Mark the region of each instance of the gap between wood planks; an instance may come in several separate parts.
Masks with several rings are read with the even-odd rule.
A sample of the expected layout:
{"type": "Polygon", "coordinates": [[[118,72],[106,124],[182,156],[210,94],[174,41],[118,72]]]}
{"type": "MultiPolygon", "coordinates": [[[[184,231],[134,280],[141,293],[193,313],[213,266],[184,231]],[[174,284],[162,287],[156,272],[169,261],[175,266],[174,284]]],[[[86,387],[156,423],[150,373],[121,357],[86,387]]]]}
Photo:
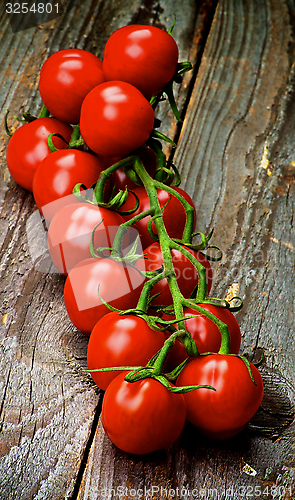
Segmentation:
{"type": "MultiPolygon", "coordinates": [[[[212,0],[211,7],[208,13],[206,25],[201,38],[194,67],[192,69],[192,76],[190,80],[186,97],[181,115],[181,120],[183,121],[177,123],[175,135],[173,140],[177,145],[178,143],[181,132],[184,118],[186,114],[196,80],[198,75],[199,69],[205,48],[206,43],[209,35],[219,0],[212,0]]],[[[169,157],[168,161],[172,162],[175,152],[175,148],[172,148],[169,157]]]]}
{"type": "Polygon", "coordinates": [[[99,421],[100,414],[101,414],[103,395],[99,399],[99,401],[96,408],[89,438],[86,446],[84,452],[81,462],[79,470],[77,476],[72,496],[69,500],[77,500],[79,494],[80,488],[83,478],[85,469],[87,464],[90,451],[94,438],[99,421]]]}

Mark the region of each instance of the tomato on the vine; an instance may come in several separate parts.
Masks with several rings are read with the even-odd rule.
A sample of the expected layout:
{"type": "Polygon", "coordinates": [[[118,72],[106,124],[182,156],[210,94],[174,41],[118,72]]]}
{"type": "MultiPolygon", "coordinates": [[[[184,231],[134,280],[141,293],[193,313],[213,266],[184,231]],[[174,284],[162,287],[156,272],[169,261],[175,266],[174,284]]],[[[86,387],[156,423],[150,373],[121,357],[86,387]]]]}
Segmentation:
{"type": "MultiPolygon", "coordinates": [[[[86,188],[90,188],[98,179],[102,171],[105,167],[102,161],[95,155],[75,149],[64,149],[52,153],[40,163],[35,173],[33,181],[33,196],[40,211],[49,222],[59,209],[71,202],[75,202],[75,198],[72,194],[74,186],[81,182],[86,188]]],[[[110,184],[108,183],[105,192],[106,200],[110,194],[110,184]]]]}
{"type": "Polygon", "coordinates": [[[90,258],[82,261],[75,265],[68,274],[65,284],[64,291],[64,301],[70,319],[75,326],[88,336],[99,319],[110,311],[108,307],[103,303],[99,297],[105,302],[118,309],[122,310],[136,307],[145,279],[134,267],[129,265],[124,262],[117,261],[110,258],[90,258]]]}
{"type": "Polygon", "coordinates": [[[51,117],[42,117],[23,125],[15,131],[9,141],[6,154],[7,160],[7,164],[9,171],[16,182],[25,189],[32,191],[33,187],[33,179],[36,169],[44,158],[51,154],[50,150],[47,143],[48,136],[53,133],[58,133],[68,142],[65,142],[58,137],[53,137],[53,143],[56,148],[61,149],[66,148],[71,137],[72,133],[72,127],[61,121],[51,117]]]}
{"type": "Polygon", "coordinates": [[[100,84],[88,93],[82,104],[80,122],[81,135],[90,149],[100,155],[114,157],[127,155],[145,143],[149,137],[154,125],[154,112],[152,107],[148,101],[138,89],[128,83],[119,81],[113,81],[100,84]]]}
{"type": "MultiPolygon", "coordinates": [[[[51,258],[58,271],[64,274],[68,274],[71,269],[78,263],[86,259],[91,257],[90,248],[91,233],[98,224],[94,234],[94,248],[105,247],[111,247],[116,233],[119,227],[124,221],[123,217],[111,210],[88,203],[76,202],[63,207],[56,213],[51,221],[48,231],[48,247],[51,258]]],[[[128,247],[129,241],[129,233],[123,240],[125,247],[128,247]]]]}
{"type": "Polygon", "coordinates": [[[85,50],[76,49],[69,49],[61,50],[51,55],[43,64],[40,72],[39,89],[41,97],[46,107],[52,115],[61,120],[68,123],[77,124],[80,118],[80,111],[83,100],[90,91],[105,80],[102,69],[102,61],[93,54],[85,50]]]}
{"type": "MultiPolygon", "coordinates": [[[[185,298],[189,298],[197,285],[199,280],[196,267],[194,266],[180,250],[172,249],[171,252],[171,256],[177,282],[180,291],[185,298]]],[[[159,242],[155,242],[144,249],[144,259],[146,270],[151,272],[161,268],[164,263],[163,256],[159,242]]],[[[151,295],[160,294],[153,300],[152,305],[170,305],[173,301],[167,279],[165,278],[156,283],[153,287],[151,295]]],[[[210,292],[212,285],[213,275],[211,266],[207,258],[200,252],[198,252],[188,247],[182,246],[206,268],[207,288],[207,292],[210,292]]]]}
{"type": "MultiPolygon", "coordinates": [[[[196,317],[190,318],[185,320],[186,327],[196,344],[200,354],[211,352],[217,353],[221,345],[221,335],[217,326],[213,321],[192,308],[186,308],[183,315],[186,317],[197,315],[196,317]]],[[[197,305],[213,314],[224,323],[228,325],[230,340],[230,353],[235,354],[239,353],[241,341],[241,333],[239,325],[235,317],[232,312],[225,308],[210,304],[203,303],[197,305]]],[[[180,364],[188,356],[184,345],[176,339],[175,343],[168,355],[166,363],[167,370],[171,370],[180,364]]],[[[163,319],[170,320],[175,316],[167,315],[163,315],[163,319]]]]}
{"type": "Polygon", "coordinates": [[[184,394],[187,407],[187,419],[202,431],[208,437],[221,440],[230,438],[241,432],[259,408],[263,395],[263,383],[260,373],[254,365],[250,363],[251,372],[255,382],[252,381],[247,366],[242,359],[234,355],[211,354],[197,357],[191,360],[180,373],[177,380],[177,386],[181,386],[199,384],[212,386],[215,390],[207,388],[201,388],[184,394]]]}
{"type": "MultiPolygon", "coordinates": [[[[158,189],[157,194],[161,208],[166,205],[163,211],[163,219],[168,235],[172,238],[177,238],[181,240],[186,221],[186,215],[185,210],[181,202],[174,196],[163,189],[158,189]]],[[[136,215],[150,208],[150,203],[147,192],[144,187],[140,186],[132,190],[139,198],[139,207],[133,214],[124,216],[125,220],[129,220],[136,215]]],[[[147,226],[150,216],[146,216],[134,224],[140,235],[143,249],[145,249],[155,241],[152,238],[149,234],[147,226]]],[[[130,193],[125,203],[121,208],[123,210],[129,210],[133,208],[135,203],[135,197],[130,193]]],[[[188,194],[182,189],[178,187],[172,188],[183,197],[194,208],[194,203],[188,194]]],[[[152,230],[156,233],[154,222],[152,222],[152,230]]],[[[195,222],[196,220],[196,212],[195,214],[195,222]]]]}
{"type": "MultiPolygon", "coordinates": [[[[155,353],[161,349],[166,339],[164,332],[153,330],[144,319],[134,315],[120,315],[116,312],[111,312],[101,318],[94,327],[90,335],[87,353],[87,361],[89,370],[91,370],[108,367],[125,366],[145,366],[155,353]]],[[[91,375],[96,384],[104,391],[111,381],[121,372],[117,371],[109,371],[107,372],[91,372],[91,375]]]]}
{"type": "Polygon", "coordinates": [[[129,25],[121,28],[114,32],[109,38],[105,46],[103,61],[103,72],[107,80],[120,80],[130,83],[136,87],[148,98],[160,92],[163,88],[172,78],[176,71],[178,59],[178,48],[176,43],[172,36],[163,30],[154,26],[140,25],[129,25]]]}
{"type": "Polygon", "coordinates": [[[109,384],[104,396],[102,408],[102,423],[105,431],[110,440],[120,449],[126,452],[139,455],[146,454],[171,446],[179,437],[183,429],[186,418],[186,407],[183,395],[172,393],[157,380],[150,378],[130,383],[124,380],[125,373],[121,373],[109,384]]]}

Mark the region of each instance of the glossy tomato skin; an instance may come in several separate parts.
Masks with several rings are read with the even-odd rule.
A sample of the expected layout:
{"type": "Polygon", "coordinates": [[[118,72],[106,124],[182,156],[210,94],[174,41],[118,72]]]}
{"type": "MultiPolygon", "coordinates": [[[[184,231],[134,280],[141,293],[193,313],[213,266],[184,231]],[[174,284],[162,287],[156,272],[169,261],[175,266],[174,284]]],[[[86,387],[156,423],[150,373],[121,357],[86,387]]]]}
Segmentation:
{"type": "Polygon", "coordinates": [[[91,91],[84,99],[81,110],[80,126],[81,134],[86,143],[91,150],[102,156],[118,157],[122,157],[130,153],[144,144],[149,137],[154,125],[154,112],[152,107],[148,101],[141,93],[138,89],[128,83],[117,81],[113,81],[100,84],[91,91]]]}
{"type": "Polygon", "coordinates": [[[259,408],[263,395],[263,383],[260,373],[254,365],[250,364],[255,383],[253,383],[245,363],[238,356],[213,354],[198,357],[189,362],[180,374],[177,380],[177,386],[200,384],[208,384],[217,390],[201,388],[184,395],[187,405],[187,419],[202,431],[208,437],[221,440],[228,439],[236,435],[243,429],[259,408]]]}
{"type": "MultiPolygon", "coordinates": [[[[146,146],[142,146],[133,152],[133,154],[138,156],[142,162],[149,175],[153,176],[157,168],[157,159],[156,155],[152,149],[146,146]]],[[[132,181],[123,168],[120,168],[114,172],[112,176],[115,185],[118,190],[125,190],[127,186],[129,190],[135,189],[140,183],[140,179],[138,184],[132,181]]]]}
{"type": "MultiPolygon", "coordinates": [[[[47,144],[47,138],[52,133],[58,133],[62,135],[67,142],[69,142],[72,134],[72,127],[54,118],[48,117],[39,118],[18,128],[13,134],[9,141],[6,155],[8,168],[12,176],[17,183],[24,188],[30,191],[33,189],[33,179],[36,169],[44,158],[52,154],[47,144]]],[[[53,142],[56,148],[62,149],[67,147],[67,143],[57,137],[53,137],[53,142]]]]}
{"type": "MultiPolygon", "coordinates": [[[[196,317],[188,319],[185,322],[187,328],[196,344],[200,354],[211,352],[217,353],[219,351],[221,344],[221,335],[216,325],[209,319],[205,316],[200,315],[196,317]]],[[[198,304],[199,306],[215,315],[215,316],[228,325],[230,338],[230,354],[238,354],[240,349],[241,341],[241,333],[240,328],[236,319],[232,312],[227,309],[210,304],[198,304]]],[[[171,370],[180,364],[187,356],[186,350],[183,344],[177,340],[176,341],[173,347],[170,351],[167,358],[167,369],[171,370]]],[[[200,314],[197,311],[191,308],[186,308],[184,311],[184,317],[200,314]]],[[[168,320],[172,318],[170,315],[164,315],[163,318],[168,320]]]]}
{"type": "MultiPolygon", "coordinates": [[[[48,237],[47,242],[50,255],[53,262],[58,271],[67,275],[72,268],[81,261],[91,257],[90,248],[91,235],[95,226],[99,224],[94,234],[94,246],[96,250],[99,247],[111,247],[116,233],[119,227],[124,221],[123,217],[116,213],[105,208],[96,206],[88,203],[80,203],[76,202],[63,207],[56,213],[51,222],[48,231],[48,237]]],[[[129,242],[128,235],[124,240],[126,247],[129,242]]]]}
{"type": "Polygon", "coordinates": [[[148,98],[159,93],[175,74],[178,60],[178,46],[170,34],[154,26],[136,25],[129,25],[121,28],[114,32],[109,38],[105,46],[103,61],[103,72],[107,80],[119,80],[128,82],[136,87],[148,98]]]}
{"type": "Polygon", "coordinates": [[[177,440],[183,429],[186,417],[186,407],[183,395],[170,392],[160,383],[153,379],[147,379],[131,383],[124,380],[125,374],[121,373],[109,385],[104,396],[102,408],[102,423],[105,431],[110,440],[120,449],[128,453],[139,455],[147,454],[170,446],[177,440]]]}
{"type": "MultiPolygon", "coordinates": [[[[161,349],[166,339],[164,332],[155,331],[150,328],[144,319],[134,315],[119,315],[115,312],[111,312],[104,316],[97,322],[90,335],[88,346],[87,357],[88,368],[91,370],[101,368],[116,366],[145,366],[155,353],[161,349]]],[[[121,372],[117,371],[111,371],[109,372],[92,372],[91,375],[95,383],[104,391],[111,381],[121,372]]]]}
{"type": "Polygon", "coordinates": [[[100,295],[104,301],[116,308],[122,310],[136,307],[144,282],[144,277],[134,268],[124,263],[113,260],[109,258],[90,258],[82,261],[75,265],[68,274],[65,284],[64,291],[64,301],[70,319],[76,327],[89,336],[93,328],[100,318],[109,312],[107,306],[102,303],[98,295],[98,286],[100,295]]]}
{"type": "MultiPolygon", "coordinates": [[[[162,208],[167,202],[167,204],[163,212],[163,219],[168,235],[172,238],[176,238],[181,239],[186,220],[185,209],[179,200],[163,189],[158,189],[157,193],[160,205],[162,208]]],[[[150,208],[150,202],[146,190],[142,185],[133,190],[139,199],[139,207],[133,214],[123,217],[127,220],[131,219],[134,216],[150,208]]],[[[143,249],[145,249],[154,242],[148,232],[147,225],[150,216],[147,216],[134,224],[140,235],[143,249]]],[[[130,193],[125,204],[121,208],[124,210],[128,210],[135,206],[135,197],[130,193]]],[[[194,203],[188,194],[182,189],[178,187],[173,188],[186,199],[192,207],[194,207],[194,203]]],[[[154,223],[152,223],[152,228],[155,233],[156,229],[154,223]]],[[[195,223],[196,221],[196,211],[195,213],[195,223]]]]}
{"type": "MultiPolygon", "coordinates": [[[[173,264],[179,289],[185,298],[189,298],[198,283],[198,274],[196,269],[192,263],[178,250],[172,248],[171,255],[173,264]]],[[[144,250],[146,271],[155,271],[160,268],[164,263],[163,255],[162,254],[160,244],[155,242],[144,250]]],[[[163,279],[154,285],[152,291],[152,295],[160,293],[152,302],[153,305],[171,305],[173,301],[167,279],[163,279]]],[[[184,247],[206,268],[207,282],[207,291],[210,292],[212,285],[213,274],[211,266],[207,258],[201,253],[188,248],[189,247],[184,247]]]]}
{"type": "MultiPolygon", "coordinates": [[[[43,160],[39,165],[35,173],[33,181],[33,192],[34,198],[39,209],[47,221],[51,221],[53,217],[60,208],[76,200],[72,193],[75,185],[81,183],[88,188],[97,181],[102,171],[105,168],[103,163],[98,157],[86,152],[74,149],[65,149],[54,152],[43,160]]],[[[106,197],[110,194],[110,189],[107,190],[106,197]]]]}
{"type": "Polygon", "coordinates": [[[105,80],[102,69],[102,61],[93,54],[85,50],[79,49],[65,49],[55,53],[48,58],[41,67],[39,85],[39,89],[41,97],[45,105],[52,115],[61,120],[68,123],[77,124],[80,118],[80,111],[82,103],[87,94],[96,86],[105,80]]]}

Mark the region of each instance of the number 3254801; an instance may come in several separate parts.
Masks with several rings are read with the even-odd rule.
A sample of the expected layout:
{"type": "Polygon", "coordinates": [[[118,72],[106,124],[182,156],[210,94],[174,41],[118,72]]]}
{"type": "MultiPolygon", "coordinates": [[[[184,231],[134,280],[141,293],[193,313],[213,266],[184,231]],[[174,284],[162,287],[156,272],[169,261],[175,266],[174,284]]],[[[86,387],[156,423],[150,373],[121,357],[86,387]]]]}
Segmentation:
{"type": "Polygon", "coordinates": [[[32,3],[34,4],[30,5],[27,3],[6,3],[6,12],[9,14],[23,14],[30,13],[30,12],[42,14],[43,13],[59,13],[59,5],[58,3],[54,4],[50,3],[32,3]]]}

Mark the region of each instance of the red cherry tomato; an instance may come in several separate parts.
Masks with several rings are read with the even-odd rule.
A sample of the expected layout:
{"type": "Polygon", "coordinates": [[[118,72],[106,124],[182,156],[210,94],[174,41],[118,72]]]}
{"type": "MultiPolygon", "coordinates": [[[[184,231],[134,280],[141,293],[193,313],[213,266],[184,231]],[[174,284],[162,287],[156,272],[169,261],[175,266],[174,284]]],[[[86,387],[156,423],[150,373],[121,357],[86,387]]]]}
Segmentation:
{"type": "MultiPolygon", "coordinates": [[[[15,181],[21,186],[27,190],[32,191],[33,179],[35,172],[41,161],[51,153],[47,143],[48,136],[52,133],[58,133],[62,135],[67,142],[69,142],[72,134],[72,127],[54,118],[44,117],[35,120],[22,126],[15,131],[9,141],[6,154],[7,160],[7,165],[10,172],[15,181]]],[[[54,146],[59,149],[67,148],[67,144],[58,137],[53,137],[54,146]]]]}
{"type": "Polygon", "coordinates": [[[64,289],[64,301],[70,319],[75,326],[88,336],[99,319],[110,311],[101,301],[98,294],[98,288],[101,298],[112,306],[121,310],[135,307],[139,298],[144,282],[144,277],[133,267],[121,262],[118,262],[109,258],[92,258],[81,261],[72,268],[67,277],[64,289]]]}
{"type": "Polygon", "coordinates": [[[57,52],[50,56],[44,63],[41,68],[40,74],[39,89],[42,100],[49,111],[57,118],[65,122],[75,124],[79,123],[81,106],[83,100],[90,91],[105,80],[102,70],[102,64],[101,60],[91,53],[85,50],[79,49],[66,49],[57,52]]]}
{"type": "MultiPolygon", "coordinates": [[[[171,254],[173,264],[179,289],[185,298],[189,298],[198,283],[198,275],[197,270],[191,262],[178,250],[172,249],[171,254]]],[[[154,242],[153,244],[147,247],[144,251],[146,271],[154,271],[161,268],[164,262],[163,256],[161,250],[160,243],[154,242]]],[[[152,303],[154,305],[162,304],[163,305],[170,305],[173,301],[167,279],[163,279],[154,285],[151,294],[154,295],[160,293],[162,293],[154,299],[152,303]]],[[[210,292],[212,284],[213,275],[211,265],[205,256],[201,253],[188,248],[189,247],[184,247],[206,268],[207,278],[207,291],[210,292]]]]}
{"type": "Polygon", "coordinates": [[[149,137],[154,125],[154,112],[152,107],[148,101],[141,93],[138,89],[128,83],[117,81],[101,83],[91,91],[84,99],[81,110],[80,127],[82,137],[91,150],[102,156],[121,157],[125,156],[144,144],[149,137]]]}
{"type": "Polygon", "coordinates": [[[105,431],[110,440],[120,449],[126,452],[139,455],[147,454],[170,446],[177,440],[183,429],[186,417],[186,408],[183,395],[172,393],[158,381],[150,378],[131,383],[124,380],[125,374],[121,373],[111,382],[104,395],[102,409],[102,423],[105,431]]]}
{"type": "Polygon", "coordinates": [[[121,158],[123,157],[114,157],[98,155],[98,156],[102,161],[104,165],[105,169],[113,165],[123,159],[121,158]]]}
{"type": "MultiPolygon", "coordinates": [[[[157,159],[156,155],[152,149],[146,146],[142,146],[132,153],[139,157],[148,173],[152,176],[155,172],[157,168],[157,159]]],[[[114,183],[118,190],[125,190],[126,186],[130,190],[135,189],[142,182],[138,178],[138,184],[132,181],[126,173],[124,168],[120,168],[114,172],[112,176],[114,183]]]]}
{"type": "MultiPolygon", "coordinates": [[[[88,345],[87,357],[88,367],[91,370],[100,368],[120,366],[145,366],[152,357],[163,345],[166,339],[164,332],[156,331],[150,328],[144,319],[134,315],[119,315],[115,312],[111,312],[101,318],[96,324],[91,333],[88,345]]],[[[111,381],[121,372],[117,371],[111,371],[109,372],[92,372],[91,375],[96,384],[104,391],[111,381]]]]}
{"type": "MultiPolygon", "coordinates": [[[[184,207],[179,200],[164,190],[158,188],[157,192],[160,205],[162,208],[167,202],[167,204],[163,212],[163,219],[168,235],[172,238],[182,238],[182,235],[186,220],[186,215],[184,207]]],[[[139,207],[133,214],[123,217],[127,220],[130,220],[134,216],[150,208],[150,202],[145,188],[140,186],[133,190],[139,198],[139,207]]],[[[143,249],[145,249],[154,242],[148,232],[147,225],[150,216],[147,216],[134,224],[140,235],[143,249]]],[[[123,210],[128,210],[134,207],[135,201],[134,196],[130,193],[125,204],[120,208],[123,210]]],[[[177,187],[173,189],[186,199],[192,207],[194,207],[194,203],[187,193],[182,188],[177,187]]],[[[152,223],[152,228],[155,233],[156,229],[154,223],[152,223]]]]}
{"type": "MultiPolygon", "coordinates": [[[[221,345],[221,335],[217,327],[210,319],[205,316],[199,315],[199,316],[185,320],[186,326],[196,344],[200,354],[211,352],[218,352],[221,345]]],[[[199,306],[213,314],[228,326],[231,343],[230,344],[230,353],[235,354],[239,353],[241,341],[241,331],[235,316],[227,309],[209,304],[198,304],[199,306]]],[[[183,344],[177,340],[170,351],[167,358],[166,365],[167,371],[171,370],[180,364],[188,356],[185,348],[183,344]]],[[[197,311],[191,308],[187,308],[184,312],[184,316],[190,316],[199,314],[197,311]]],[[[163,318],[168,320],[173,318],[173,316],[167,315],[163,315],[163,318]]]]}
{"type": "MultiPolygon", "coordinates": [[[[50,221],[60,208],[72,202],[75,203],[76,199],[72,194],[74,186],[78,183],[82,183],[88,188],[97,181],[103,169],[105,168],[103,163],[98,157],[86,152],[74,149],[67,149],[54,152],[43,160],[38,167],[35,173],[33,181],[33,193],[37,206],[47,221],[50,221]]],[[[107,189],[106,198],[110,193],[110,189],[107,189]]]]}
{"type": "MultiPolygon", "coordinates": [[[[51,222],[48,231],[48,247],[51,258],[58,271],[64,274],[68,274],[71,269],[78,263],[86,259],[91,257],[90,246],[91,233],[96,225],[100,224],[95,231],[94,238],[94,246],[96,250],[99,247],[111,247],[116,233],[120,224],[124,222],[123,217],[116,213],[107,209],[86,203],[79,203],[77,202],[63,207],[56,213],[51,222]]],[[[125,248],[129,243],[128,232],[124,241],[125,248]]]]}
{"type": "Polygon", "coordinates": [[[121,28],[114,32],[109,38],[105,46],[103,61],[103,71],[107,80],[119,80],[131,83],[136,87],[148,98],[159,93],[175,74],[178,60],[178,46],[170,34],[154,26],[136,25],[129,25],[121,28]]]}
{"type": "Polygon", "coordinates": [[[254,365],[250,364],[255,383],[251,379],[247,368],[243,360],[236,356],[213,354],[198,357],[189,362],[180,374],[177,380],[177,386],[200,384],[213,386],[217,391],[205,388],[197,389],[183,395],[187,404],[187,419],[200,429],[207,436],[214,439],[227,439],[233,437],[243,429],[259,408],[263,394],[263,383],[260,373],[254,365]]]}

